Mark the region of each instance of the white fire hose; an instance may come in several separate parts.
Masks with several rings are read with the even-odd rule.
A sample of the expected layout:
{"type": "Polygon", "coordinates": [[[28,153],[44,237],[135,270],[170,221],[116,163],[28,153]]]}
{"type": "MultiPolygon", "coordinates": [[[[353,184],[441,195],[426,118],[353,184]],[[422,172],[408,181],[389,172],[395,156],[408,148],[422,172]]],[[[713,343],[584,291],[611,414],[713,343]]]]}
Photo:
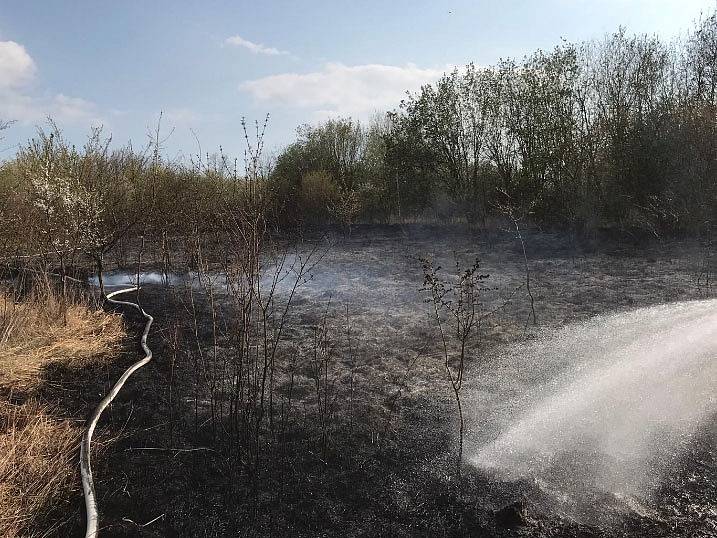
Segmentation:
{"type": "Polygon", "coordinates": [[[147,345],[147,337],[154,318],[145,312],[139,304],[131,302],[112,299],[114,296],[138,290],[138,286],[125,289],[117,290],[106,295],[107,302],[114,304],[135,307],[147,319],[140,343],[145,353],[145,357],[132,365],[124,372],[109,392],[101,401],[95,409],[89,421],[81,443],[80,458],[81,476],[86,508],[86,538],[97,538],[99,534],[99,515],[91,467],[90,455],[92,436],[96,426],[104,410],[116,397],[129,377],[137,370],[152,360],[152,352],[147,345]]]}

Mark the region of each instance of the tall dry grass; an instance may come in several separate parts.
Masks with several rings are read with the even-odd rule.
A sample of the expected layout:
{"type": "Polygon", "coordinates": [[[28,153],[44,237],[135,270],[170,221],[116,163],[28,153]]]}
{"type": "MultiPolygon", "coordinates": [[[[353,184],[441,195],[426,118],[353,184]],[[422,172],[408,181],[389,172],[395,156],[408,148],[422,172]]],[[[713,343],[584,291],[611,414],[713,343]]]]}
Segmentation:
{"type": "MultiPolygon", "coordinates": [[[[92,310],[86,305],[75,303],[67,305],[52,293],[32,294],[19,301],[13,293],[0,291],[0,536],[7,537],[54,535],[62,521],[60,517],[46,518],[51,511],[59,512],[80,484],[77,469],[77,451],[83,431],[82,417],[61,416],[57,409],[61,403],[40,399],[39,390],[44,382],[42,370],[52,362],[73,366],[95,363],[111,357],[118,348],[124,334],[121,318],[116,315],[92,310]]],[[[63,387],[70,391],[82,390],[82,387],[63,387]]]]}

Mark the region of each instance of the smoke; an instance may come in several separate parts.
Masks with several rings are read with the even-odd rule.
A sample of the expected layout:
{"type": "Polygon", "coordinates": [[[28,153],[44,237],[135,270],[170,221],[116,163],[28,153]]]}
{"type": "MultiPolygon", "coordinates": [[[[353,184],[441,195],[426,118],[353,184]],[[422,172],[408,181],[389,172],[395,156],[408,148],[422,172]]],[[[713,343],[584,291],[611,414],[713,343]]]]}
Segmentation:
{"type": "Polygon", "coordinates": [[[506,480],[532,479],[545,490],[576,496],[597,490],[617,496],[630,496],[647,501],[658,485],[661,477],[703,421],[717,411],[717,299],[662,305],[614,315],[596,317],[585,323],[565,327],[539,340],[511,348],[490,367],[483,370],[470,395],[473,431],[467,450],[469,462],[506,480]]]}

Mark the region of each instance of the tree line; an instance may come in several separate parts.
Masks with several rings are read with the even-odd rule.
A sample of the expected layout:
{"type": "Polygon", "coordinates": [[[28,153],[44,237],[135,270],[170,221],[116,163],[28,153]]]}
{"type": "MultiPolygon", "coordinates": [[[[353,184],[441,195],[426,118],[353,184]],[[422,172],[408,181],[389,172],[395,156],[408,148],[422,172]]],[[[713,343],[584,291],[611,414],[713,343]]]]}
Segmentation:
{"type": "Polygon", "coordinates": [[[702,18],[683,40],[669,44],[652,35],[631,35],[623,28],[599,41],[574,44],[564,42],[548,52],[540,50],[520,60],[506,59],[491,67],[465,66],[407,96],[394,111],[375,119],[366,127],[351,119],[331,120],[319,126],[299,128],[297,140],[278,157],[272,176],[295,203],[311,206],[311,216],[320,219],[342,216],[342,199],[354,197],[353,216],[360,219],[412,218],[427,214],[457,216],[481,225],[508,206],[542,224],[575,228],[616,227],[666,233],[702,230],[717,215],[717,15],[702,18]]]}
{"type": "Polygon", "coordinates": [[[464,66],[408,95],[393,111],[375,116],[367,125],[349,117],[298,128],[297,138],[268,163],[262,154],[264,124],[256,124],[256,136],[243,124],[248,151],[243,163],[221,154],[200,156],[181,164],[162,158],[160,128],[145,149],[113,148],[100,129],[94,129],[84,147],[71,146],[52,122],[11,159],[0,165],[0,248],[6,254],[37,251],[67,261],[80,252],[89,253],[101,266],[102,256],[127,234],[160,238],[210,236],[237,232],[231,228],[250,214],[261,216],[263,230],[293,230],[332,223],[387,222],[427,219],[458,219],[483,227],[500,214],[528,216],[536,224],[587,232],[603,227],[645,231],[656,234],[709,233],[717,214],[717,11],[699,20],[683,39],[667,44],[656,36],[631,35],[623,28],[601,40],[577,44],[563,42],[549,52],[539,50],[520,60],[505,59],[490,67],[464,66]]]}

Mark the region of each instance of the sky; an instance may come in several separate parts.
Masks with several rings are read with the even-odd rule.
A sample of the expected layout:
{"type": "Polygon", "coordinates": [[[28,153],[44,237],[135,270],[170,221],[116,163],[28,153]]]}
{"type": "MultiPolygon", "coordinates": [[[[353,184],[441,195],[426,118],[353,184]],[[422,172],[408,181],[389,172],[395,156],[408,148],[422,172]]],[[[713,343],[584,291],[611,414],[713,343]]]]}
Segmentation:
{"type": "Polygon", "coordinates": [[[123,0],[0,0],[0,119],[15,121],[0,143],[0,159],[11,157],[51,116],[71,141],[80,145],[93,125],[101,125],[117,147],[131,141],[135,148],[143,147],[162,113],[161,129],[164,152],[170,158],[188,159],[197,153],[214,153],[221,147],[226,154],[242,158],[244,144],[241,117],[252,124],[270,114],[265,140],[266,152],[274,153],[293,140],[297,125],[348,115],[366,121],[376,113],[395,108],[407,91],[415,91],[453,67],[470,62],[488,66],[503,57],[521,57],[539,48],[550,49],[564,39],[572,42],[600,38],[622,25],[636,33],[657,34],[667,40],[684,33],[701,14],[716,8],[717,0],[454,0],[447,2],[420,0],[245,1],[123,0]]]}

